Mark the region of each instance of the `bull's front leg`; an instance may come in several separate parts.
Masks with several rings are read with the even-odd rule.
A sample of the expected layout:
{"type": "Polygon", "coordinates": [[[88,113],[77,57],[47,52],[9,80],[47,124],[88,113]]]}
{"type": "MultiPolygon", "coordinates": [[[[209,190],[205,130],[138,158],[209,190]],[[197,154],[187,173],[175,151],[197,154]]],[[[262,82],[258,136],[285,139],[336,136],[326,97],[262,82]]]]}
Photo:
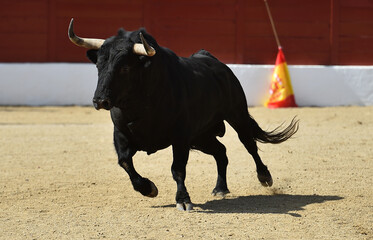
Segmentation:
{"type": "Polygon", "coordinates": [[[173,163],[171,169],[173,177],[177,184],[176,203],[176,209],[184,211],[189,211],[193,209],[193,204],[192,204],[188,193],[185,185],[186,171],[186,165],[188,160],[189,154],[189,146],[185,145],[173,145],[173,163]]]}
{"type": "Polygon", "coordinates": [[[158,194],[158,190],[154,183],[148,179],[143,177],[137,173],[134,167],[132,158],[137,151],[131,147],[127,138],[122,132],[115,128],[114,131],[114,143],[115,147],[118,157],[118,162],[121,167],[125,169],[129,176],[133,186],[135,190],[139,192],[143,195],[149,197],[156,197],[158,194]]]}

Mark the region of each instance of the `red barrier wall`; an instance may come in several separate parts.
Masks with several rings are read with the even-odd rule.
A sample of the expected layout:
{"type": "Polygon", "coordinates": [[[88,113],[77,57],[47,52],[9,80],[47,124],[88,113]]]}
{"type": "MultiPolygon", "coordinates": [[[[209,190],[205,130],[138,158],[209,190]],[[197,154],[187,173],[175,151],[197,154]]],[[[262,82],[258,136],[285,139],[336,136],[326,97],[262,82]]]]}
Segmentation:
{"type": "MultiPolygon", "coordinates": [[[[67,37],[67,27],[72,16],[75,20],[75,31],[79,36],[105,38],[114,35],[119,27],[123,27],[127,30],[134,30],[142,26],[157,39],[158,43],[171,49],[181,56],[187,56],[202,48],[211,52],[225,63],[274,64],[277,48],[263,0],[99,0],[2,0],[0,11],[0,62],[87,62],[85,51],[70,43],[67,37]]],[[[373,65],[373,2],[368,0],[268,0],[288,64],[347,65],[373,65]]]]}

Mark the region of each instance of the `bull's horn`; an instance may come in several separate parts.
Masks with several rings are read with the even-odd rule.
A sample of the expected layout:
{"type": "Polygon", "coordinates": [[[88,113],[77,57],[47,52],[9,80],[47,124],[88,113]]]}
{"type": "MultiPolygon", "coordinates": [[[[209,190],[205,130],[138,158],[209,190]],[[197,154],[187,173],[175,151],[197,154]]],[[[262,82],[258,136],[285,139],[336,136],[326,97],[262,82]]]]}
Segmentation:
{"type": "Polygon", "coordinates": [[[133,48],[133,52],[138,55],[142,55],[151,57],[155,55],[156,53],[155,49],[148,44],[143,36],[143,35],[140,31],[139,35],[142,43],[141,44],[139,43],[134,44],[133,48]]]}
{"type": "Polygon", "coordinates": [[[79,38],[81,37],[76,36],[73,30],[73,18],[72,18],[69,25],[68,32],[69,39],[75,44],[78,46],[83,47],[90,49],[98,49],[101,47],[105,40],[103,39],[84,38],[79,38]]]}

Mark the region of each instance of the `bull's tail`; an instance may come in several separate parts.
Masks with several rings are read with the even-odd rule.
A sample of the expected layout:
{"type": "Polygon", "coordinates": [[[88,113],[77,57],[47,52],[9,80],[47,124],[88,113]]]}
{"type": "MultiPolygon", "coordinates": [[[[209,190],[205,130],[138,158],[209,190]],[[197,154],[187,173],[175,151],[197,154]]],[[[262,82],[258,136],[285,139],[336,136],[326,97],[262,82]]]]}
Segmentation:
{"type": "Polygon", "coordinates": [[[276,144],[281,143],[287,140],[293,136],[298,130],[299,126],[299,120],[298,120],[294,117],[291,122],[287,127],[283,128],[283,124],[271,131],[265,131],[261,129],[254,119],[250,117],[250,121],[252,126],[254,127],[253,131],[254,139],[255,140],[262,143],[269,143],[276,144]]]}

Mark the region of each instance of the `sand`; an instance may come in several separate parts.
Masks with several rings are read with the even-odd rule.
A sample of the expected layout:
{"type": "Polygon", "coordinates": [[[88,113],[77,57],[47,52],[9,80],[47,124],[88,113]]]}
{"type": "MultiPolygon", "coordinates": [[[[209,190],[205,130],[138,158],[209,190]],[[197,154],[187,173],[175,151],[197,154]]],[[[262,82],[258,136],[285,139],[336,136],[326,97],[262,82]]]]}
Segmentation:
{"type": "Polygon", "coordinates": [[[229,160],[228,173],[228,186],[231,192],[223,199],[210,195],[216,180],[216,165],[212,157],[196,151],[191,152],[187,170],[186,185],[195,206],[192,212],[184,212],[176,210],[174,201],[176,189],[170,170],[172,159],[171,148],[166,149],[149,156],[141,151],[134,156],[135,167],[142,176],[151,179],[157,186],[160,194],[155,198],[147,198],[134,191],[127,175],[117,164],[116,154],[112,142],[112,125],[108,111],[97,111],[90,107],[0,107],[0,239],[224,239],[373,239],[373,107],[297,108],[272,110],[260,107],[250,108],[250,112],[263,128],[269,130],[284,122],[288,123],[296,114],[300,120],[300,129],[293,139],[279,145],[259,144],[261,159],[268,166],[275,183],[271,188],[263,188],[256,177],[255,164],[238,139],[236,134],[227,124],[227,133],[221,140],[226,146],[229,160]]]}

